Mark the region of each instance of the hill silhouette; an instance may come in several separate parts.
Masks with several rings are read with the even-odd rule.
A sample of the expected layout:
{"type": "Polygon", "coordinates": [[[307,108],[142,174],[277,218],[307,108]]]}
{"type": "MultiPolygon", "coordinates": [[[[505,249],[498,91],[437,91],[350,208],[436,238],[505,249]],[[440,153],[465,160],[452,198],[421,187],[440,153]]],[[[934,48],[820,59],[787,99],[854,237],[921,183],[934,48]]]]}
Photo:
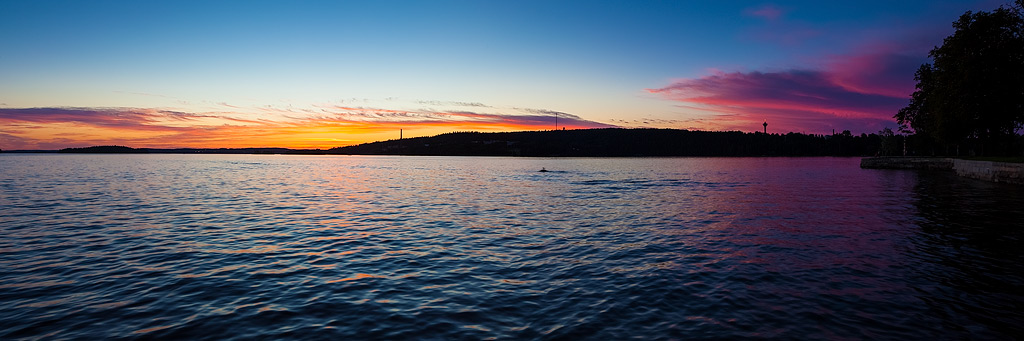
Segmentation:
{"type": "Polygon", "coordinates": [[[76,148],[67,148],[59,150],[58,152],[63,153],[147,153],[148,151],[144,149],[139,149],[123,146],[90,146],[92,147],[76,148]]]}
{"type": "Polygon", "coordinates": [[[598,129],[483,133],[479,132],[455,132],[435,136],[383,141],[329,149],[327,154],[380,155],[501,156],[582,156],[605,157],[640,156],[852,156],[875,155],[880,149],[882,137],[875,134],[855,136],[846,131],[841,134],[819,135],[794,133],[782,134],[747,133],[735,131],[723,132],[695,131],[672,129],[637,129],[608,128],[598,129]]]}

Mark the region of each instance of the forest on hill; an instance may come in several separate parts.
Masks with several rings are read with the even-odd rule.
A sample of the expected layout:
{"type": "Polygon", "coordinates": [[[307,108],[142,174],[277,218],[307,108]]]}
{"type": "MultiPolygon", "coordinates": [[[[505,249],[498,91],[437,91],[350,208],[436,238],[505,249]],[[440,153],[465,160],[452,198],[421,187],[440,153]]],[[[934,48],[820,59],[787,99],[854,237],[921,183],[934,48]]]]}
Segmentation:
{"type": "Polygon", "coordinates": [[[848,131],[832,135],[821,135],[794,133],[781,134],[749,133],[734,131],[722,132],[669,129],[638,129],[607,128],[597,129],[507,132],[453,132],[430,137],[422,137],[383,141],[329,149],[327,154],[380,155],[506,156],[561,156],[576,157],[669,156],[866,156],[882,154],[895,155],[901,153],[902,136],[870,134],[853,135],[848,131]]]}

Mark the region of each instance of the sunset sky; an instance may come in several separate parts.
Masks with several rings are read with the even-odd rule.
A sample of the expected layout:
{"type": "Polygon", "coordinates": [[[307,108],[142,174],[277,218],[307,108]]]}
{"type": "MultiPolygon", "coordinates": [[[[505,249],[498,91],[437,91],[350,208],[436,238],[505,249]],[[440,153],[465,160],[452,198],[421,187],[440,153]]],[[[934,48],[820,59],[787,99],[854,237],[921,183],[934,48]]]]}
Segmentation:
{"type": "Polygon", "coordinates": [[[135,147],[268,147],[325,148],[397,138],[401,128],[406,138],[455,131],[508,131],[554,129],[557,114],[559,128],[634,127],[759,131],[767,119],[769,132],[829,133],[848,129],[857,134],[897,127],[892,117],[913,91],[913,74],[931,49],[952,33],[951,22],[968,10],[992,10],[1006,1],[739,1],[724,3],[705,1],[249,1],[240,2],[190,1],[4,1],[0,5],[0,149],[55,149],[99,145],[125,145],[135,147]]]}

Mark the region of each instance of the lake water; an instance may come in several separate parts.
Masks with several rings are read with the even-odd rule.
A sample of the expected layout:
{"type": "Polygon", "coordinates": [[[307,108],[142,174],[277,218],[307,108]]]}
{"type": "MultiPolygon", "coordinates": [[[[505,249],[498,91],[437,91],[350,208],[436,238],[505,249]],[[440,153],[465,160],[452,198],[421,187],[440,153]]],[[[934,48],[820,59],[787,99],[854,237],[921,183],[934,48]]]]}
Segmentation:
{"type": "Polygon", "coordinates": [[[580,339],[613,340],[632,338],[726,339],[745,338],[816,339],[1007,339],[1024,334],[1024,187],[959,178],[949,173],[859,169],[857,158],[564,158],[221,155],[110,155],[0,154],[0,338],[92,339],[151,338],[200,339],[580,339]]]}

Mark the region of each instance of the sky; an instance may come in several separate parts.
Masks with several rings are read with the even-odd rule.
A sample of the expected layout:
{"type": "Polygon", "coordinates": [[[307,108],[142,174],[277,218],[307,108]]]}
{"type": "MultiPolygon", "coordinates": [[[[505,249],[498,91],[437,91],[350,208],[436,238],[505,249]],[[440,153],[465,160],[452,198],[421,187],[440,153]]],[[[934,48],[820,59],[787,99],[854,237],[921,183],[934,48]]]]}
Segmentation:
{"type": "Polygon", "coordinates": [[[770,133],[830,134],[847,130],[859,135],[897,126],[892,116],[907,103],[914,88],[913,72],[928,59],[926,53],[954,31],[950,24],[966,11],[991,10],[1007,2],[990,0],[938,1],[549,1],[32,1],[0,0],[0,150],[49,149],[105,145],[157,148],[188,147],[261,147],[328,148],[397,138],[434,135],[454,131],[510,131],[615,127],[761,131],[766,121],[770,133]]]}

